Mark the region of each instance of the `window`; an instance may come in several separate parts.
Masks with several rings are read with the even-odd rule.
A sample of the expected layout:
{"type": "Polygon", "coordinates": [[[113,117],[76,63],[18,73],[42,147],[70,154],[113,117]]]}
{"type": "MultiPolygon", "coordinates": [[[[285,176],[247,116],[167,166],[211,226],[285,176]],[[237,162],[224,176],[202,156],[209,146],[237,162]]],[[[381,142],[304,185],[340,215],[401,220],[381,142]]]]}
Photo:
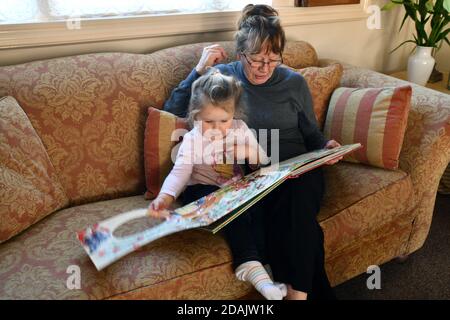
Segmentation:
{"type": "Polygon", "coordinates": [[[114,1],[100,0],[9,0],[0,7],[0,50],[19,48],[108,41],[114,41],[167,36],[192,35],[200,35],[211,32],[227,32],[236,30],[236,23],[244,6],[249,3],[259,3],[272,4],[279,12],[284,27],[312,24],[367,19],[366,8],[370,0],[361,0],[359,4],[308,8],[294,7],[295,0],[130,0],[118,0],[114,1]]]}
{"type": "MultiPolygon", "coordinates": [[[[98,0],[10,0],[0,7],[0,24],[9,24],[42,22],[63,21],[69,18],[87,18],[85,19],[95,18],[137,16],[154,15],[162,15],[182,13],[194,13],[226,11],[240,11],[250,0],[132,0],[120,1],[98,0]]],[[[272,0],[259,0],[253,2],[271,4],[272,0]]]]}
{"type": "Polygon", "coordinates": [[[295,0],[295,5],[298,7],[308,7],[325,6],[338,5],[357,4],[361,1],[358,0],[295,0]]]}

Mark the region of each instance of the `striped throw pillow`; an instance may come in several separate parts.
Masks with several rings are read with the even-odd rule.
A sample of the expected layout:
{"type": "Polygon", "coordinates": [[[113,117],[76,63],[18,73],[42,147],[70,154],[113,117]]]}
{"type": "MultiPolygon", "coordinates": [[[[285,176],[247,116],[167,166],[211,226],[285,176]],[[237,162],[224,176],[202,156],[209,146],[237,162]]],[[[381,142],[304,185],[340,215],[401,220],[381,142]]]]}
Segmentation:
{"type": "Polygon", "coordinates": [[[163,183],[173,166],[171,157],[172,149],[181,140],[181,136],[178,141],[172,141],[172,133],[177,129],[184,129],[188,130],[188,126],[186,120],[169,113],[149,106],[148,111],[148,116],[146,124],[144,139],[144,164],[146,184],[147,190],[145,194],[145,199],[154,199],[158,194],[163,183]]]}
{"type": "Polygon", "coordinates": [[[409,113],[412,90],[410,85],[398,87],[374,88],[339,88],[334,91],[331,97],[325,124],[324,133],[325,137],[336,140],[342,144],[361,143],[363,147],[345,158],[346,161],[362,163],[388,169],[398,169],[399,157],[407,124],[408,113],[409,113]]]}

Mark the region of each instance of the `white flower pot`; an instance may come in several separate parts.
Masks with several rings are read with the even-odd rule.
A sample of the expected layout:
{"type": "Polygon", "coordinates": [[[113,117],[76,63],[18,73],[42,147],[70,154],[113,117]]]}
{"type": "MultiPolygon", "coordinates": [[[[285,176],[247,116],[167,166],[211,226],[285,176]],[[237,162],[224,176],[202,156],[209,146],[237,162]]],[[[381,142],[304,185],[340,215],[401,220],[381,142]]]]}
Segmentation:
{"type": "Polygon", "coordinates": [[[434,66],[435,60],[431,54],[433,47],[427,47],[417,46],[414,54],[409,57],[407,70],[408,76],[408,81],[413,82],[420,85],[425,86],[430,76],[434,66]]]}

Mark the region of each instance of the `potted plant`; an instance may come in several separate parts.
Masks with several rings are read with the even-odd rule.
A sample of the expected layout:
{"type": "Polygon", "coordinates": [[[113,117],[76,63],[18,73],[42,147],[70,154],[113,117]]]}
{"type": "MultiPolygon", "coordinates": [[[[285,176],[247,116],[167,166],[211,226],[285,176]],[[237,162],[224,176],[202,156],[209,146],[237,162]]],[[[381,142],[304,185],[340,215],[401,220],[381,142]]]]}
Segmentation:
{"type": "Polygon", "coordinates": [[[408,80],[421,85],[425,85],[429,78],[435,64],[435,60],[432,55],[432,49],[436,50],[445,42],[450,45],[449,37],[450,28],[447,27],[450,21],[450,0],[391,0],[380,10],[389,10],[399,5],[403,5],[406,12],[404,16],[399,30],[401,30],[406,20],[409,18],[414,22],[415,28],[414,40],[410,39],[403,42],[392,51],[394,51],[406,43],[410,42],[416,44],[415,53],[409,56],[407,70],[408,76],[408,80]]]}

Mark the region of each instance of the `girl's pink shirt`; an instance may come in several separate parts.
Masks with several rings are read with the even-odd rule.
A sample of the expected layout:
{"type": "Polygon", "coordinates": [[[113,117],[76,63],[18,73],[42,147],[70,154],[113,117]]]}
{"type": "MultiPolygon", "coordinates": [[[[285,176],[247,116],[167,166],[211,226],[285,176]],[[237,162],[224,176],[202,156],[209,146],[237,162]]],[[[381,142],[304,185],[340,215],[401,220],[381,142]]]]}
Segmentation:
{"type": "Polygon", "coordinates": [[[183,136],[183,140],[179,146],[174,166],[164,182],[160,192],[171,195],[176,199],[187,186],[196,184],[215,185],[221,187],[228,183],[242,178],[243,172],[238,164],[223,164],[224,154],[224,142],[227,142],[227,149],[225,154],[234,155],[234,144],[230,142],[235,138],[238,145],[243,144],[247,141],[249,145],[255,147],[259,152],[259,157],[260,163],[268,163],[269,160],[264,150],[259,145],[255,136],[245,123],[244,121],[235,119],[232,123],[231,127],[225,139],[217,140],[212,140],[206,135],[202,135],[200,128],[195,127],[183,136]]]}

